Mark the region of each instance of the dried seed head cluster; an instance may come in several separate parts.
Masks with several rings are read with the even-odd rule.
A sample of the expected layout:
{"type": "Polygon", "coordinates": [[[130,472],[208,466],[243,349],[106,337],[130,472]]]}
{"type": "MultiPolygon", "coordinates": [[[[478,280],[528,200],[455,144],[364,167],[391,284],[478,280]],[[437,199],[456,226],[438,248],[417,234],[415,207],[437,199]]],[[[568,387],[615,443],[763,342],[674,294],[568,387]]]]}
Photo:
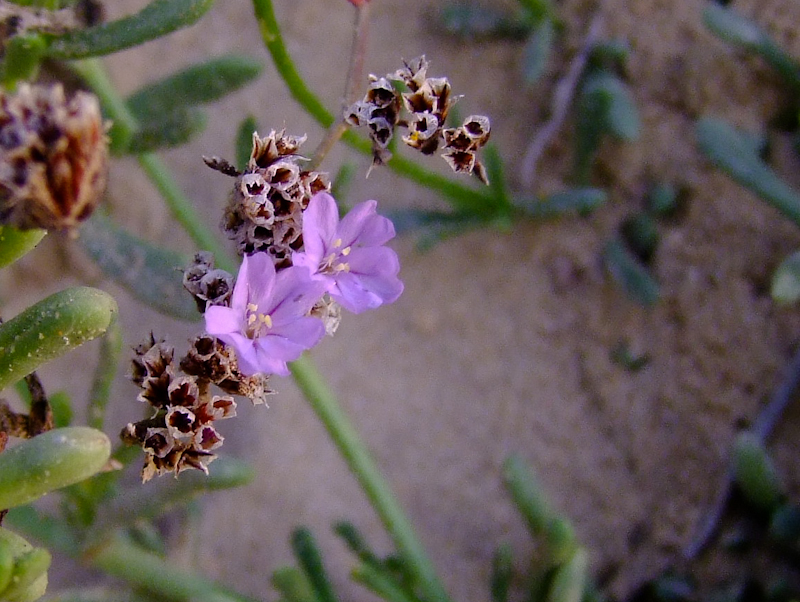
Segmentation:
{"type": "Polygon", "coordinates": [[[408,133],[401,138],[405,144],[427,155],[432,154],[442,146],[442,155],[454,171],[475,174],[483,183],[488,183],[485,167],[476,159],[476,152],[489,140],[490,124],[487,117],[470,115],[459,128],[445,128],[446,119],[451,108],[459,98],[451,95],[451,87],[447,78],[427,78],[429,64],[424,56],[420,56],[392,74],[379,78],[370,74],[370,83],[366,96],[348,108],[344,115],[346,123],[358,127],[369,126],[373,147],[373,165],[382,165],[392,156],[388,147],[397,126],[407,127],[408,133]],[[399,94],[391,81],[401,81],[409,91],[399,94]],[[402,105],[410,116],[406,120],[400,119],[401,98],[402,105]]]}
{"type": "Polygon", "coordinates": [[[246,169],[242,174],[229,164],[219,159],[205,160],[208,165],[222,172],[237,177],[223,220],[223,228],[231,239],[235,240],[240,255],[266,250],[274,259],[278,268],[290,265],[291,252],[301,247],[302,213],[312,196],[321,191],[328,191],[330,185],[325,174],[302,169],[302,163],[306,160],[297,153],[307,137],[287,136],[284,131],[273,131],[263,139],[254,132],[252,153],[246,169]]]}
{"type": "Polygon", "coordinates": [[[143,389],[137,398],[153,407],[153,415],[145,420],[128,424],[120,434],[124,442],[134,445],[141,445],[145,452],[145,463],[141,474],[143,482],[167,472],[174,472],[176,476],[184,470],[193,468],[208,472],[207,465],[217,457],[213,451],[222,445],[223,438],[214,427],[214,421],[233,417],[236,413],[236,404],[231,395],[211,395],[210,384],[217,384],[225,393],[247,395],[256,403],[263,402],[268,392],[266,375],[246,377],[238,372],[235,359],[229,349],[211,337],[203,336],[193,339],[190,351],[179,363],[183,374],[179,374],[174,365],[174,349],[163,341],[156,341],[151,333],[149,340],[137,347],[132,364],[132,380],[143,389]]]}
{"type": "Polygon", "coordinates": [[[23,229],[41,228],[55,230],[71,229],[89,216],[98,203],[106,183],[108,156],[108,143],[97,97],[80,91],[68,100],[61,85],[35,86],[21,83],[15,93],[0,90],[0,223],[23,229]]]}

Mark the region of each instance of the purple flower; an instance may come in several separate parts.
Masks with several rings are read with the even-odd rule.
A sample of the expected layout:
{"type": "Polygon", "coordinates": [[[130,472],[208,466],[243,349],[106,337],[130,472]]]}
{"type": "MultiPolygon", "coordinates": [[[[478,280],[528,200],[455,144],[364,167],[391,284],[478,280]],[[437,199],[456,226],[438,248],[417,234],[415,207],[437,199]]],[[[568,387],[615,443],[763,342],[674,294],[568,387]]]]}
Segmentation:
{"type": "Polygon", "coordinates": [[[292,258],[294,266],[304,266],[310,269],[317,278],[327,283],[327,291],[334,300],[353,313],[358,313],[396,300],[403,291],[403,285],[397,276],[400,267],[396,252],[382,245],[395,236],[394,228],[390,220],[376,213],[377,201],[369,200],[358,204],[339,222],[337,206],[333,197],[327,193],[321,192],[313,196],[303,215],[303,230],[304,252],[294,252],[292,258]]]}
{"type": "Polygon", "coordinates": [[[288,375],[289,371],[286,362],[298,359],[303,351],[315,345],[325,335],[322,321],[306,315],[325,292],[325,284],[313,279],[305,267],[289,267],[277,273],[268,253],[259,252],[249,256],[245,254],[233,291],[230,307],[212,306],[205,311],[206,331],[235,348],[240,372],[247,376],[257,373],[288,375]]]}

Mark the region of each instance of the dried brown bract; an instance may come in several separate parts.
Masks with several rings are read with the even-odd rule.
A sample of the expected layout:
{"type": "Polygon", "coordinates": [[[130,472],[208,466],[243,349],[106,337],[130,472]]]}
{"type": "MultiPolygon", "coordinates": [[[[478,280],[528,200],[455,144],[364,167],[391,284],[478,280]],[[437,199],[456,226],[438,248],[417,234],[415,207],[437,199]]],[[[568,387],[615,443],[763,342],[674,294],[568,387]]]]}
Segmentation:
{"type": "Polygon", "coordinates": [[[442,155],[454,171],[475,174],[483,183],[488,183],[484,167],[476,158],[476,152],[489,138],[490,126],[488,118],[481,116],[470,116],[460,128],[448,129],[444,127],[450,110],[459,97],[452,96],[450,83],[447,78],[431,78],[427,76],[429,64],[423,55],[409,62],[405,62],[402,68],[381,78],[370,74],[370,86],[364,99],[356,102],[345,111],[345,122],[356,127],[368,126],[373,144],[373,165],[380,165],[392,158],[388,147],[397,126],[407,127],[408,133],[401,138],[405,144],[427,155],[433,154],[443,143],[444,151],[442,155]],[[398,93],[390,80],[402,82],[409,92],[398,93]],[[401,119],[399,111],[401,104],[408,114],[408,119],[401,119]],[[470,144],[465,144],[462,136],[467,136],[470,144]]]}
{"type": "Polygon", "coordinates": [[[356,127],[368,126],[373,144],[373,165],[380,165],[386,162],[391,156],[388,146],[393,137],[394,130],[399,122],[401,104],[399,95],[390,81],[385,77],[380,78],[370,75],[370,81],[367,93],[364,99],[353,104],[345,114],[345,122],[356,127]]]}
{"type": "Polygon", "coordinates": [[[52,230],[71,230],[90,215],[97,205],[105,188],[108,162],[108,143],[98,101],[94,95],[78,92],[68,100],[61,85],[44,86],[20,84],[15,93],[0,91],[0,223],[23,229],[42,228],[52,230]]]}
{"type": "Polygon", "coordinates": [[[196,254],[191,265],[184,271],[183,286],[195,299],[198,309],[202,314],[208,306],[215,305],[229,305],[233,288],[234,278],[230,273],[220,269],[215,269],[213,255],[205,250],[196,254]]]}
{"type": "Polygon", "coordinates": [[[258,251],[266,251],[272,255],[278,268],[290,264],[291,252],[301,247],[302,213],[313,195],[321,191],[328,191],[330,187],[326,174],[303,169],[304,158],[297,153],[307,137],[290,136],[273,130],[267,137],[262,138],[255,132],[253,136],[253,148],[246,170],[242,173],[232,169],[228,163],[216,158],[205,161],[214,168],[237,178],[223,220],[223,228],[231,239],[235,240],[239,254],[251,254],[258,251]]]}

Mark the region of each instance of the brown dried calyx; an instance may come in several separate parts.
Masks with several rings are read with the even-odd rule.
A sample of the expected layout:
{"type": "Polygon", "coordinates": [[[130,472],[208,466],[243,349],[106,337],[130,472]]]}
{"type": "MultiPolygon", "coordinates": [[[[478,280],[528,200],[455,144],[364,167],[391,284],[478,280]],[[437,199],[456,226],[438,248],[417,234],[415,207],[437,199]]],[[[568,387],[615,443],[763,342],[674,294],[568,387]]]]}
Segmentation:
{"type": "Polygon", "coordinates": [[[474,174],[484,183],[489,184],[485,168],[476,158],[476,151],[488,141],[490,133],[490,122],[486,116],[470,115],[459,128],[444,128],[450,110],[459,97],[452,96],[450,83],[447,78],[427,78],[429,64],[424,55],[406,63],[393,74],[380,78],[370,74],[369,89],[363,100],[357,101],[346,110],[344,118],[347,124],[358,127],[368,126],[373,144],[373,165],[380,165],[391,159],[391,153],[388,149],[396,126],[407,127],[408,133],[401,138],[405,144],[427,155],[432,154],[442,147],[442,155],[454,171],[474,174]],[[409,91],[400,94],[390,81],[401,81],[409,91]],[[409,115],[408,119],[401,119],[399,113],[402,98],[403,107],[409,115]]]}
{"type": "Polygon", "coordinates": [[[234,278],[229,272],[214,268],[214,259],[212,254],[206,251],[202,251],[195,254],[192,264],[184,271],[183,286],[195,299],[199,312],[204,313],[208,306],[217,305],[228,306],[233,289],[234,278]]]}
{"type": "Polygon", "coordinates": [[[16,92],[0,91],[0,223],[24,229],[72,230],[95,209],[105,188],[108,162],[108,143],[97,97],[81,91],[68,100],[61,85],[48,86],[20,84],[16,92]]]}
{"type": "Polygon", "coordinates": [[[231,239],[235,241],[240,255],[263,251],[269,252],[278,268],[290,265],[291,252],[302,247],[302,213],[315,193],[329,190],[330,184],[326,174],[302,168],[305,159],[297,153],[307,137],[290,136],[273,130],[267,137],[261,138],[256,131],[253,135],[253,147],[248,165],[244,172],[240,172],[227,162],[218,158],[204,159],[209,166],[237,178],[223,219],[223,228],[231,239]]]}
{"type": "Polygon", "coordinates": [[[215,384],[226,393],[247,396],[255,403],[262,403],[269,392],[266,375],[246,377],[239,373],[234,356],[226,346],[212,337],[205,335],[194,339],[189,353],[179,363],[184,374],[179,374],[174,365],[174,350],[162,340],[156,340],[151,333],[148,340],[136,348],[132,366],[132,380],[143,389],[137,399],[151,405],[154,409],[151,417],[126,425],[120,436],[125,443],[142,447],[146,455],[141,477],[144,482],[155,476],[172,471],[176,476],[185,469],[198,469],[208,473],[208,466],[217,456],[212,452],[222,445],[223,438],[214,427],[214,421],[236,416],[236,404],[231,395],[211,395],[210,385],[215,384]]]}

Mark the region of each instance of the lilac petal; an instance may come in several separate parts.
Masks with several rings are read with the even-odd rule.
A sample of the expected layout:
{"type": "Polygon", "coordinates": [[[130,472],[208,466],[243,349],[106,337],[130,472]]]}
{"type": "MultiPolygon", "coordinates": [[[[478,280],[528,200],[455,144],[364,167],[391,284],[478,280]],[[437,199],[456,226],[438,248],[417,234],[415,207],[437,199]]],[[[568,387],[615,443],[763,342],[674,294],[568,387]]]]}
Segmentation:
{"type": "Polygon", "coordinates": [[[396,253],[391,249],[387,247],[371,247],[369,248],[354,248],[347,257],[347,262],[350,268],[350,273],[361,275],[397,275],[400,269],[399,260],[396,253]]]}
{"type": "MultiPolygon", "coordinates": [[[[320,319],[313,317],[302,317],[295,320],[295,321],[280,328],[274,328],[271,334],[275,337],[280,337],[297,344],[301,346],[305,349],[309,349],[317,344],[323,338],[325,331],[324,324],[320,319]]],[[[265,337],[269,339],[273,337],[265,337]]]]}
{"type": "MultiPolygon", "coordinates": [[[[244,273],[247,290],[247,303],[252,303],[258,305],[261,312],[265,312],[264,307],[270,305],[274,292],[276,277],[276,272],[272,258],[265,252],[258,252],[249,256],[245,255],[239,274],[240,279],[244,273]]],[[[237,279],[236,289],[239,283],[237,279]]],[[[242,309],[247,309],[243,305],[242,309]]]]}
{"type": "Polygon", "coordinates": [[[249,293],[248,272],[248,256],[245,255],[240,266],[231,298],[231,308],[240,313],[245,311],[248,300],[249,293]]]}
{"type": "Polygon", "coordinates": [[[373,200],[367,200],[353,207],[342,220],[336,232],[336,238],[341,238],[343,246],[357,245],[362,246],[380,246],[395,236],[394,226],[390,220],[376,213],[377,202],[373,200]]]}
{"type": "Polygon", "coordinates": [[[241,332],[243,325],[243,312],[228,307],[220,306],[212,306],[208,308],[204,314],[206,329],[208,333],[214,336],[219,336],[230,333],[241,332]]]}
{"type": "Polygon", "coordinates": [[[319,279],[313,279],[307,268],[303,267],[291,267],[281,270],[277,278],[271,307],[264,312],[270,313],[274,329],[284,324],[291,323],[308,312],[321,297],[329,286],[327,281],[319,279]]]}
{"type": "Polygon", "coordinates": [[[280,372],[269,369],[265,369],[264,362],[259,356],[257,348],[252,343],[245,349],[236,349],[237,364],[240,372],[245,376],[252,376],[258,373],[270,374],[274,373],[277,374],[280,372]]]}
{"type": "Polygon", "coordinates": [[[336,280],[336,289],[330,292],[331,297],[349,311],[353,313],[360,313],[368,309],[373,309],[381,305],[382,301],[377,295],[365,289],[361,284],[361,280],[358,276],[347,273],[343,273],[336,280]]]}
{"type": "Polygon", "coordinates": [[[303,214],[303,226],[302,224],[304,249],[307,255],[317,263],[311,271],[315,271],[327,251],[334,236],[338,222],[338,210],[335,200],[331,195],[324,192],[320,192],[313,196],[303,214]]]}
{"type": "Polygon", "coordinates": [[[397,300],[404,290],[404,286],[401,280],[394,275],[385,274],[379,275],[365,275],[359,276],[359,283],[362,288],[373,294],[381,300],[381,304],[387,304],[392,303],[397,300]]]}

